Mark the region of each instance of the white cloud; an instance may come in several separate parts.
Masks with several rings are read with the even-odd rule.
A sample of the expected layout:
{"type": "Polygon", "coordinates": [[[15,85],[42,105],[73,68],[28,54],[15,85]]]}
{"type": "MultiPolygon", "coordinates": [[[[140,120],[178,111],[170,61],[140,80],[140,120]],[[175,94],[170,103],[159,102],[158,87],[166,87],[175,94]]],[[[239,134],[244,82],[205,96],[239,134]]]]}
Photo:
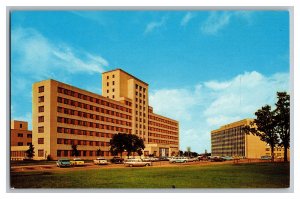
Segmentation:
{"type": "Polygon", "coordinates": [[[155,29],[157,29],[165,25],[167,18],[165,17],[161,17],[163,18],[159,21],[156,21],[148,23],[145,29],[144,34],[147,34],[151,32],[155,29]]]}
{"type": "Polygon", "coordinates": [[[154,107],[154,112],[173,118],[177,120],[190,120],[191,118],[190,109],[201,101],[200,98],[200,89],[202,88],[196,88],[192,91],[187,89],[165,89],[157,90],[151,93],[149,97],[150,105],[154,107]]]}
{"type": "Polygon", "coordinates": [[[108,62],[102,57],[98,55],[94,55],[88,52],[80,51],[76,50],[70,46],[63,44],[57,44],[53,43],[37,31],[34,29],[17,28],[12,30],[11,39],[12,43],[13,65],[13,70],[20,70],[25,73],[30,73],[39,76],[45,77],[49,76],[49,72],[55,69],[59,71],[63,70],[72,73],[100,73],[104,71],[104,67],[108,67],[108,62]]]}
{"type": "Polygon", "coordinates": [[[192,18],[196,17],[195,16],[192,12],[188,12],[182,19],[180,25],[182,26],[186,26],[192,18]]]}
{"type": "Polygon", "coordinates": [[[248,116],[252,116],[255,111],[262,106],[266,104],[273,105],[276,99],[276,91],[285,90],[289,89],[289,81],[288,83],[289,75],[287,74],[275,74],[269,77],[264,76],[258,72],[252,71],[254,72],[246,72],[243,74],[237,76],[231,80],[226,82],[228,86],[218,90],[217,93],[214,89],[209,92],[214,92],[214,97],[210,104],[204,112],[205,116],[207,116],[207,120],[210,124],[217,123],[211,121],[215,121],[221,116],[223,116],[219,123],[220,125],[226,116],[228,120],[235,117],[239,116],[240,118],[248,116]]]}
{"type": "Polygon", "coordinates": [[[224,82],[212,81],[208,81],[210,82],[205,82],[204,85],[209,88],[215,90],[220,90],[228,87],[230,84],[229,82],[224,82]]]}
{"type": "Polygon", "coordinates": [[[211,12],[206,21],[202,24],[201,29],[202,32],[209,35],[216,35],[220,30],[224,28],[228,25],[230,24],[231,19],[235,17],[238,18],[245,20],[248,22],[252,21],[251,20],[252,12],[250,11],[232,11],[228,12],[228,11],[223,12],[219,11],[214,11],[216,12],[211,12]]]}
{"type": "Polygon", "coordinates": [[[178,120],[180,124],[180,148],[185,151],[187,146],[191,146],[192,150],[202,152],[206,149],[210,150],[210,131],[216,129],[225,124],[247,118],[253,118],[256,110],[267,104],[273,106],[276,101],[276,91],[289,91],[289,73],[279,73],[268,76],[265,76],[255,71],[251,72],[246,72],[230,79],[222,81],[211,80],[195,86],[191,88],[165,89],[157,90],[151,93],[149,98],[150,105],[154,107],[154,112],[178,120]]]}

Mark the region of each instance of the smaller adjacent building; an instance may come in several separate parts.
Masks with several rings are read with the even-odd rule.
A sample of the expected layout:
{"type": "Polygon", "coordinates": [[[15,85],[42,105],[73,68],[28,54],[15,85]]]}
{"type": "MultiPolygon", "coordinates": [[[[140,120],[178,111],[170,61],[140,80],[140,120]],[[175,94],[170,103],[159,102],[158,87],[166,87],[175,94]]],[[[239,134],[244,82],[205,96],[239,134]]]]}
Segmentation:
{"type": "Polygon", "coordinates": [[[28,147],[32,142],[32,131],[28,130],[28,122],[24,121],[22,121],[12,120],[11,123],[10,139],[11,155],[11,160],[22,160],[26,157],[25,152],[30,147],[28,147]]]}
{"type": "MultiPolygon", "coordinates": [[[[211,142],[212,156],[238,156],[248,158],[259,158],[265,155],[271,156],[271,151],[269,146],[265,142],[261,141],[259,137],[252,134],[246,134],[243,129],[246,125],[250,125],[253,119],[244,119],[239,121],[227,124],[222,126],[218,129],[211,131],[211,142]]],[[[284,149],[280,147],[275,147],[274,152],[274,158],[282,158],[284,155],[284,149]]],[[[288,160],[289,158],[289,150],[288,152],[288,160]]]]}

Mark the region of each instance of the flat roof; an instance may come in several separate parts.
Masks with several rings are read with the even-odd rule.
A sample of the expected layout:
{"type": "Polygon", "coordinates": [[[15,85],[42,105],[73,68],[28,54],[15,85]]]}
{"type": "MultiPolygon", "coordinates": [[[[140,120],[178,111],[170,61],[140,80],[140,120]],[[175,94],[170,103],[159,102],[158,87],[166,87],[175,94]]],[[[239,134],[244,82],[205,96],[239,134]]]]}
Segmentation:
{"type": "Polygon", "coordinates": [[[148,83],[145,82],[136,77],[121,69],[119,68],[117,68],[115,69],[101,73],[104,74],[109,73],[115,71],[120,71],[126,74],[139,81],[148,86],[148,83]]]}
{"type": "Polygon", "coordinates": [[[247,124],[247,120],[248,121],[250,122],[254,120],[250,118],[246,118],[244,119],[230,123],[223,125],[219,128],[211,131],[211,133],[215,133],[223,130],[228,129],[239,126],[247,124]]]}

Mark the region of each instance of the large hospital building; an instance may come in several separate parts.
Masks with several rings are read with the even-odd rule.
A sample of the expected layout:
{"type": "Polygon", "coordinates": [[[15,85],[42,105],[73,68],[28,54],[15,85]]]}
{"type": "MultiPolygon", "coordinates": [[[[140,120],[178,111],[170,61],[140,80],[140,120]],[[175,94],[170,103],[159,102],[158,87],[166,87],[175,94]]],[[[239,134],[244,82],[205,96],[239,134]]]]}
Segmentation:
{"type": "Polygon", "coordinates": [[[120,69],[114,70],[102,73],[102,96],[52,79],[34,83],[33,88],[33,97],[32,112],[33,116],[32,123],[32,140],[36,153],[35,159],[44,159],[49,155],[54,159],[65,157],[71,157],[71,144],[77,144],[81,158],[88,159],[95,158],[97,150],[100,149],[103,156],[111,157],[109,142],[113,135],[119,133],[129,133],[134,134],[142,138],[145,143],[144,155],[167,156],[178,153],[179,149],[179,122],[174,120],[154,113],[153,108],[149,105],[148,88],[148,84],[120,69]]]}

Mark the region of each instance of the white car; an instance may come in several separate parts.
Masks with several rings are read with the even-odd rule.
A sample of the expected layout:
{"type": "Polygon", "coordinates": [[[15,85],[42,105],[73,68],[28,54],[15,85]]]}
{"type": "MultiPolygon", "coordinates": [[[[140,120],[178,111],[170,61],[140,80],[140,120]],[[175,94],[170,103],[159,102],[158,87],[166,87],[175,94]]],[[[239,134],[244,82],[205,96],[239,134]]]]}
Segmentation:
{"type": "Polygon", "coordinates": [[[189,161],[190,160],[186,157],[173,157],[175,158],[171,158],[169,161],[169,163],[185,163],[189,161]]]}
{"type": "Polygon", "coordinates": [[[105,158],[101,157],[99,157],[94,160],[93,161],[95,165],[107,165],[108,163],[108,162],[105,158]]]}
{"type": "Polygon", "coordinates": [[[127,166],[131,167],[138,166],[150,166],[153,164],[149,161],[144,161],[141,159],[128,159],[124,161],[124,165],[127,166]]]}

